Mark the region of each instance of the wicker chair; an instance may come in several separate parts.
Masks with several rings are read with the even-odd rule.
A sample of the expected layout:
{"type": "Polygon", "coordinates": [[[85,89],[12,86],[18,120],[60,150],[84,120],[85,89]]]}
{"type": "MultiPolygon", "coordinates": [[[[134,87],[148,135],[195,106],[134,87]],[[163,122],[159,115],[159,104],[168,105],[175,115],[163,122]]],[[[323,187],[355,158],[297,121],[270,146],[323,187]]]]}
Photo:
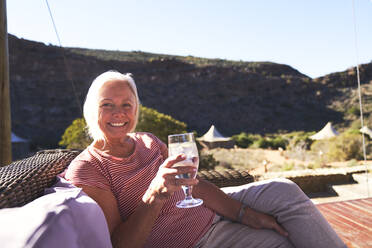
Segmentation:
{"type": "MultiPolygon", "coordinates": [[[[82,150],[60,149],[53,150],[47,150],[41,151],[30,157],[12,163],[4,167],[0,168],[0,208],[20,207],[43,195],[45,188],[52,186],[55,181],[56,175],[62,172],[81,151],[82,150]]],[[[245,184],[254,181],[254,179],[249,173],[244,171],[227,170],[223,172],[211,171],[201,171],[197,174],[200,178],[205,179],[215,184],[220,187],[235,186],[245,184]]]]}

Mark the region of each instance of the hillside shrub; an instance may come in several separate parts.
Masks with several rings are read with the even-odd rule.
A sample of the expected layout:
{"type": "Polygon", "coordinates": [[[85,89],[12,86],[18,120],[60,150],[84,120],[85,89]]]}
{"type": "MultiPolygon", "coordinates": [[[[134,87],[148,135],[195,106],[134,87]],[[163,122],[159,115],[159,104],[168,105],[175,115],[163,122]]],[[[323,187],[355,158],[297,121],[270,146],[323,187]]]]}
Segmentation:
{"type": "MultiPolygon", "coordinates": [[[[140,111],[139,120],[136,129],[138,131],[150,132],[155,135],[165,143],[167,144],[167,137],[169,134],[182,133],[186,132],[187,125],[183,122],[177,120],[168,115],[160,113],[154,109],[149,108],[141,106],[140,111]]],[[[70,126],[66,129],[59,144],[61,146],[68,148],[81,149],[85,149],[92,141],[88,135],[86,131],[86,123],[83,118],[79,118],[74,120],[70,126]]]]}
{"type": "Polygon", "coordinates": [[[73,121],[71,125],[67,128],[62,136],[62,139],[59,143],[60,146],[63,146],[69,149],[85,149],[92,141],[92,139],[88,136],[86,128],[86,123],[84,119],[85,118],[78,118],[73,121]]]}
{"type": "Polygon", "coordinates": [[[312,163],[310,163],[307,165],[307,169],[317,169],[322,167],[322,165],[320,161],[316,161],[312,163]]]}
{"type": "Polygon", "coordinates": [[[340,135],[329,139],[316,141],[311,145],[311,150],[316,152],[322,156],[324,156],[326,160],[330,162],[333,161],[345,161],[353,159],[359,160],[363,157],[362,148],[362,144],[360,135],[350,132],[345,132],[340,135]]]}
{"type": "Polygon", "coordinates": [[[270,144],[267,138],[263,137],[261,137],[257,140],[256,140],[252,146],[252,147],[257,148],[262,148],[264,149],[269,148],[269,144],[270,144]]]}
{"type": "Polygon", "coordinates": [[[168,135],[173,134],[183,133],[187,132],[187,127],[186,123],[179,121],[168,115],[161,113],[154,109],[142,106],[141,105],[139,119],[136,129],[136,131],[150,132],[154,134],[165,143],[167,144],[168,140],[168,135]]]}
{"type": "Polygon", "coordinates": [[[348,130],[347,130],[349,133],[350,129],[353,130],[358,130],[358,133],[361,128],[361,123],[359,118],[354,120],[353,120],[348,130]]]}
{"type": "Polygon", "coordinates": [[[266,149],[277,149],[280,147],[284,149],[286,149],[287,143],[288,145],[288,140],[283,137],[279,135],[278,136],[270,137],[262,137],[255,141],[252,147],[266,149]]]}
{"type": "Polygon", "coordinates": [[[235,142],[236,145],[241,148],[247,148],[249,147],[262,136],[258,135],[250,134],[243,132],[237,135],[234,135],[231,137],[235,142]]]}
{"type": "Polygon", "coordinates": [[[311,139],[310,138],[311,135],[315,134],[315,132],[311,132],[297,131],[298,132],[293,132],[286,135],[288,140],[289,140],[287,148],[289,150],[297,150],[295,149],[309,150],[311,146],[314,141],[311,139]]]}
{"type": "Polygon", "coordinates": [[[288,140],[285,136],[279,135],[271,135],[267,137],[264,137],[258,134],[251,134],[243,132],[242,133],[232,136],[232,138],[235,142],[236,145],[241,148],[259,148],[268,149],[266,148],[273,149],[277,149],[280,147],[284,149],[285,149],[288,144],[288,140]]]}
{"type": "Polygon", "coordinates": [[[294,169],[295,165],[293,162],[289,163],[287,163],[285,162],[282,167],[282,169],[281,167],[282,171],[289,171],[294,169]]]}
{"type": "Polygon", "coordinates": [[[284,149],[286,149],[286,148],[288,144],[288,140],[281,136],[277,136],[273,139],[271,139],[271,141],[270,148],[274,149],[278,149],[280,147],[284,149]]]}
{"type": "Polygon", "coordinates": [[[347,113],[355,116],[359,116],[360,114],[360,110],[359,106],[354,106],[350,108],[347,110],[347,113]]]}
{"type": "Polygon", "coordinates": [[[200,154],[199,170],[201,171],[204,170],[214,170],[216,166],[220,165],[219,164],[219,162],[214,158],[212,154],[200,154]]]}
{"type": "Polygon", "coordinates": [[[361,135],[350,133],[345,133],[337,137],[336,137],[330,145],[329,149],[328,156],[331,160],[335,160],[340,159],[341,161],[345,161],[353,159],[355,159],[359,160],[363,158],[362,151],[361,135]]]}

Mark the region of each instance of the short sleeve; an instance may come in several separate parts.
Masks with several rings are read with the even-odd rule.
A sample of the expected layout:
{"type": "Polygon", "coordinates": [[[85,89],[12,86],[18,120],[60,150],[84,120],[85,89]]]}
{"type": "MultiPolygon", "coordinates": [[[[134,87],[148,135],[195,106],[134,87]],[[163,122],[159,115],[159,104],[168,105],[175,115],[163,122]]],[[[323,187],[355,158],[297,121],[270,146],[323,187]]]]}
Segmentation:
{"type": "Polygon", "coordinates": [[[99,188],[104,190],[111,191],[111,185],[108,177],[104,175],[104,169],[100,166],[99,162],[96,162],[90,159],[85,158],[83,153],[76,158],[72,161],[67,170],[65,175],[65,179],[69,181],[75,185],[83,185],[95,187],[99,188]]]}
{"type": "Polygon", "coordinates": [[[165,143],[164,143],[160,140],[159,139],[160,144],[159,142],[160,150],[164,160],[168,158],[168,149],[165,143]]]}
{"type": "Polygon", "coordinates": [[[168,157],[168,148],[166,144],[157,137],[156,136],[152,134],[152,136],[156,143],[159,145],[161,154],[162,155],[164,160],[166,160],[168,157]]]}

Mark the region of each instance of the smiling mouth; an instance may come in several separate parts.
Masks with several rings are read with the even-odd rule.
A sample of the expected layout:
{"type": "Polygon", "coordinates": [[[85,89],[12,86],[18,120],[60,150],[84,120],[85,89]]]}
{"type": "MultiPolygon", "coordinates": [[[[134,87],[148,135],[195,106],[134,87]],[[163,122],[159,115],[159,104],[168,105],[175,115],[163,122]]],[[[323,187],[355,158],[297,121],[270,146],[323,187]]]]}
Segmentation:
{"type": "Polygon", "coordinates": [[[122,127],[126,125],[127,125],[128,122],[124,122],[120,123],[108,123],[110,126],[115,127],[122,127]]]}

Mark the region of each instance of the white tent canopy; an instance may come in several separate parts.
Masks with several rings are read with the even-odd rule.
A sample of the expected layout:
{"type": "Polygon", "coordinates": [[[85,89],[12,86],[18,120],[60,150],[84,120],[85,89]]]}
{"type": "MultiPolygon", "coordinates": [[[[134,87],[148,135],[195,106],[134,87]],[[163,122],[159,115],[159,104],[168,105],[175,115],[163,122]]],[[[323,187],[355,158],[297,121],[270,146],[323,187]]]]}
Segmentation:
{"type": "Polygon", "coordinates": [[[372,137],[372,130],[366,126],[365,126],[359,130],[361,131],[359,132],[366,134],[370,136],[371,139],[372,137]]]}
{"type": "Polygon", "coordinates": [[[319,140],[331,138],[336,136],[340,134],[332,127],[331,121],[330,123],[329,121],[324,128],[315,134],[311,136],[310,135],[310,139],[317,140],[319,140]]]}
{"type": "Polygon", "coordinates": [[[11,133],[11,142],[14,143],[24,142],[28,142],[29,141],[18,136],[12,132],[11,133]]]}
{"type": "Polygon", "coordinates": [[[29,140],[22,138],[11,132],[12,153],[12,158],[14,161],[20,159],[27,157],[30,153],[30,144],[29,140]]]}
{"type": "Polygon", "coordinates": [[[225,137],[216,129],[214,125],[212,125],[208,131],[208,132],[203,135],[202,137],[198,138],[197,139],[197,140],[202,141],[210,142],[227,141],[232,140],[228,137],[225,137]]]}

